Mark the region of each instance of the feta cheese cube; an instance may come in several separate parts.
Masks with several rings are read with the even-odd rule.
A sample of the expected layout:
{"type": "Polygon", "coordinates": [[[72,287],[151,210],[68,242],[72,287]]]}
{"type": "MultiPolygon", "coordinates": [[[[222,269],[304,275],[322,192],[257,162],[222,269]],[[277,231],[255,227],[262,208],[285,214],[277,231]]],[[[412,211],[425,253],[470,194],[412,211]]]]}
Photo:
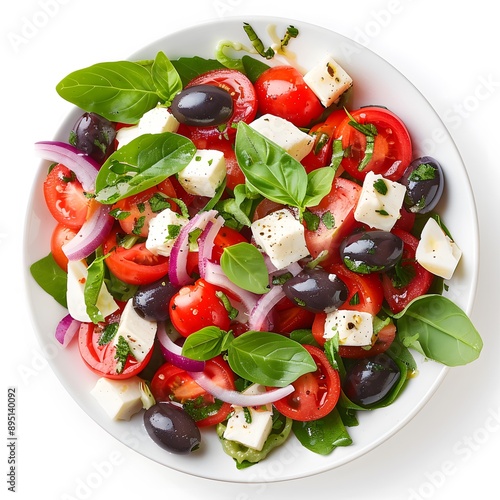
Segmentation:
{"type": "MultiPolygon", "coordinates": [[[[234,412],[228,420],[226,429],[223,436],[226,439],[237,442],[243,445],[256,450],[261,451],[272,429],[272,407],[269,405],[259,407],[253,407],[247,408],[247,413],[243,407],[237,406],[233,406],[234,412]]],[[[243,394],[260,394],[266,392],[265,386],[257,384],[253,384],[244,391],[243,394]]]]}
{"type": "Polygon", "coordinates": [[[167,208],[156,215],[149,223],[149,230],[147,239],[145,244],[147,249],[154,254],[169,257],[173,246],[182,227],[188,222],[187,218],[167,208]]]}
{"type": "Polygon", "coordinates": [[[400,216],[400,212],[406,192],[406,188],[402,184],[386,179],[381,175],[368,172],[364,180],[361,193],[354,214],[354,218],[359,222],[366,224],[370,227],[386,231],[390,231],[400,216]]]}
{"type": "Polygon", "coordinates": [[[256,244],[262,251],[268,255],[273,265],[279,270],[309,255],[308,249],[306,245],[303,226],[288,209],[281,209],[251,223],[251,230],[256,244]]]}
{"type": "Polygon", "coordinates": [[[222,183],[226,175],[226,167],[224,154],[220,151],[199,149],[186,167],[178,173],[178,179],[183,188],[190,194],[208,197],[215,197],[216,190],[222,183]]]}
{"type": "Polygon", "coordinates": [[[301,161],[312,150],[314,143],[314,138],[310,135],[302,131],[288,120],[269,114],[265,114],[250,123],[251,127],[271,141],[283,148],[286,152],[299,161],[301,161]]]}
{"type": "Polygon", "coordinates": [[[451,278],[457,266],[462,254],[460,249],[444,232],[435,219],[429,218],[424,227],[421,233],[421,237],[416,250],[416,260],[423,267],[430,272],[445,279],[451,278]]]}
{"type": "Polygon", "coordinates": [[[117,420],[130,420],[131,416],[140,411],[143,407],[140,387],[141,379],[136,376],[130,378],[121,380],[109,379],[103,377],[99,378],[93,389],[91,390],[91,394],[103,408],[110,418],[117,420]]]}
{"type": "Polygon", "coordinates": [[[126,304],[119,321],[118,329],[112,341],[116,344],[119,338],[123,337],[128,344],[132,354],[138,362],[142,362],[153,346],[157,328],[157,322],[146,320],[136,312],[133,306],[133,299],[129,299],[126,304]]]}
{"type": "Polygon", "coordinates": [[[373,317],[370,313],[351,310],[344,310],[341,309],[331,312],[326,315],[324,330],[324,338],[329,339],[338,334],[339,344],[347,346],[368,346],[372,344],[373,330],[373,317]]]}
{"type": "Polygon", "coordinates": [[[324,106],[327,107],[336,102],[340,97],[353,83],[352,79],[338,63],[334,60],[332,56],[327,56],[316,66],[307,72],[303,78],[306,83],[319,99],[324,106]]]}
{"type": "MultiPolygon", "coordinates": [[[[67,286],[67,290],[66,294],[68,311],[73,318],[79,321],[88,322],[92,321],[87,312],[87,307],[85,301],[85,285],[88,275],[88,271],[87,264],[83,261],[68,261],[67,286]]],[[[100,290],[96,304],[96,306],[104,317],[105,317],[118,309],[118,305],[103,283],[100,290]]]]}
{"type": "Polygon", "coordinates": [[[158,106],[145,113],[136,125],[120,128],[117,132],[116,138],[119,148],[136,138],[144,134],[157,134],[167,132],[177,132],[180,124],[177,120],[166,107],[159,105],[158,106]]]}

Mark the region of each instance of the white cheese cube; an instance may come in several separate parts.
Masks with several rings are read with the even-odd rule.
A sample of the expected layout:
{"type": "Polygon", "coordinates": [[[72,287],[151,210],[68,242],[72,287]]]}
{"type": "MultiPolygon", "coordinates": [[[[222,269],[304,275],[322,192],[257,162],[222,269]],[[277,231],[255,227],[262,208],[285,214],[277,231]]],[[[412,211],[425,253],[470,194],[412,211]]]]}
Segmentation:
{"type": "Polygon", "coordinates": [[[144,134],[157,134],[167,132],[177,132],[180,124],[177,120],[166,107],[159,105],[158,106],[145,113],[141,118],[137,124],[133,126],[120,128],[117,132],[116,138],[119,148],[136,138],[144,134]]]}
{"type": "Polygon", "coordinates": [[[262,251],[268,255],[273,265],[279,270],[309,255],[309,251],[306,245],[303,226],[288,209],[281,209],[251,223],[251,230],[256,244],[262,251]]]}
{"type": "MultiPolygon", "coordinates": [[[[233,406],[234,412],[228,420],[226,429],[224,432],[224,438],[236,442],[253,449],[261,451],[272,429],[272,408],[267,405],[260,407],[253,407],[247,408],[247,413],[241,406],[233,406]]],[[[266,392],[266,388],[258,384],[253,384],[242,393],[256,395],[266,392]]]]}
{"type": "Polygon", "coordinates": [[[386,179],[381,175],[368,172],[364,180],[362,190],[354,214],[354,218],[359,222],[366,224],[370,227],[386,231],[390,231],[400,216],[400,212],[406,192],[406,188],[402,184],[386,179]]]}
{"type": "Polygon", "coordinates": [[[338,334],[339,344],[347,346],[368,346],[372,344],[373,330],[373,317],[370,313],[351,310],[344,310],[341,309],[331,312],[326,315],[324,330],[324,338],[329,339],[338,334]]]}
{"type": "Polygon", "coordinates": [[[416,261],[423,267],[430,272],[445,279],[451,278],[457,266],[462,254],[460,249],[444,232],[435,219],[429,218],[424,227],[421,233],[421,238],[416,250],[416,261]]]}
{"type": "Polygon", "coordinates": [[[108,379],[103,377],[98,379],[97,383],[91,391],[91,395],[98,401],[110,418],[117,420],[130,420],[131,416],[140,411],[143,407],[140,387],[141,379],[135,376],[130,378],[121,380],[108,379]]]}
{"type": "Polygon", "coordinates": [[[310,135],[302,131],[288,120],[270,114],[266,114],[250,123],[251,127],[271,141],[283,148],[286,152],[299,161],[301,161],[312,150],[314,143],[314,138],[310,135]]]}
{"type": "MultiPolygon", "coordinates": [[[[87,312],[87,308],[84,295],[85,285],[88,275],[87,264],[83,261],[68,261],[67,286],[67,290],[66,294],[68,311],[73,318],[79,321],[88,322],[92,321],[87,312]]],[[[118,305],[103,283],[100,290],[97,301],[96,306],[104,317],[105,317],[118,309],[118,305]]]]}
{"type": "Polygon", "coordinates": [[[190,194],[208,197],[213,197],[226,176],[226,167],[224,155],[222,152],[215,150],[207,150],[199,149],[186,167],[178,173],[178,180],[182,187],[190,194]]]}
{"type": "Polygon", "coordinates": [[[327,107],[336,102],[339,98],[353,83],[352,79],[338,63],[334,60],[332,56],[329,56],[324,59],[316,66],[306,73],[303,78],[306,83],[315,94],[324,106],[327,107]]]}
{"type": "Polygon", "coordinates": [[[133,306],[133,299],[129,299],[121,315],[119,323],[118,329],[113,339],[114,344],[118,343],[118,338],[123,337],[128,344],[132,354],[138,362],[142,362],[153,346],[157,328],[157,322],[146,320],[137,313],[133,306]]]}
{"type": "Polygon", "coordinates": [[[182,227],[188,222],[187,218],[167,208],[156,215],[149,223],[149,227],[148,236],[145,244],[147,249],[154,254],[169,257],[173,246],[182,227]]]}

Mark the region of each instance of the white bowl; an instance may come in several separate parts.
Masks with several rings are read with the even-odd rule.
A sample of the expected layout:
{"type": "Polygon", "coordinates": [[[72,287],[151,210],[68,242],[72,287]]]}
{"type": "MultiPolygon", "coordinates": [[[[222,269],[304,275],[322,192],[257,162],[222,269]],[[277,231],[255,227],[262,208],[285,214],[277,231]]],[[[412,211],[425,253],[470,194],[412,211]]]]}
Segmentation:
{"type": "MultiPolygon", "coordinates": [[[[243,19],[228,18],[203,24],[166,36],[132,55],[131,60],[152,58],[161,49],[171,58],[196,55],[213,58],[216,45],[223,38],[251,46],[242,28],[244,22],[250,23],[267,46],[271,41],[267,29],[274,26],[280,36],[291,23],[301,34],[288,45],[300,67],[309,68],[330,52],[352,77],[355,83],[352,106],[375,104],[386,106],[400,116],[407,125],[415,146],[414,156],[428,154],[438,159],[444,168],[446,183],[445,193],[437,209],[464,254],[446,294],[469,314],[476,289],[478,258],[478,229],[474,199],[464,165],[454,143],[441,119],[415,87],[391,65],[367,48],[335,32],[295,20],[260,17],[243,19]]],[[[330,456],[321,456],[305,450],[292,435],[285,445],[277,449],[262,462],[244,470],[237,470],[232,459],[224,453],[213,430],[204,430],[201,450],[188,456],[170,454],[157,446],[147,435],[142,424],[142,414],[138,414],[129,422],[109,420],[90,392],[97,378],[81,361],[76,341],[64,350],[54,338],[55,326],[67,312],[37,285],[27,271],[27,291],[35,332],[54,371],[73,398],[90,417],[118,440],[147,457],[175,470],[210,479],[238,482],[272,482],[304,477],[338,467],[363,455],[396,433],[419,411],[435,392],[447,372],[447,368],[414,354],[419,366],[419,372],[395,403],[386,408],[359,414],[359,426],[348,429],[353,440],[352,446],[337,448],[330,456]]],[[[47,162],[42,162],[33,186],[25,227],[24,256],[26,269],[49,252],[50,233],[55,224],[45,206],[41,188],[47,170],[47,162]]],[[[55,135],[55,139],[66,141],[69,130],[82,111],[75,109],[55,135]]],[[[47,130],[48,137],[54,133],[47,130]]]]}

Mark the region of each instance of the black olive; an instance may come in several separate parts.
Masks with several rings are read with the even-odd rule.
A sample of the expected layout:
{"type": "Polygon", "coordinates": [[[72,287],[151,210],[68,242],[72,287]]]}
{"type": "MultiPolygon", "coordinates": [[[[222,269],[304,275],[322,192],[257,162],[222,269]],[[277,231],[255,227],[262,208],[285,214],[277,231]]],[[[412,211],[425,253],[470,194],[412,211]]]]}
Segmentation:
{"type": "Polygon", "coordinates": [[[168,280],[168,275],[150,284],[141,285],[136,292],[133,298],[133,304],[134,308],[139,315],[150,321],[163,321],[169,318],[169,304],[171,297],[181,288],[175,286],[168,280]]]}
{"type": "Polygon", "coordinates": [[[198,448],[201,442],[201,435],[200,431],[192,417],[176,404],[169,401],[157,403],[148,409],[144,414],[144,423],[146,430],[152,439],[161,447],[173,453],[182,454],[186,454],[198,448]]]}
{"type": "Polygon", "coordinates": [[[371,230],[352,234],[343,241],[340,247],[340,252],[342,259],[348,268],[353,271],[358,273],[365,274],[382,271],[386,271],[392,268],[398,263],[402,256],[404,244],[402,240],[396,235],[390,232],[381,230],[371,230]]]}
{"type": "Polygon", "coordinates": [[[404,203],[406,208],[411,212],[426,213],[430,211],[436,206],[440,199],[444,189],[444,174],[441,166],[437,160],[429,156],[423,156],[412,161],[399,181],[401,184],[405,185],[407,190],[404,203]]]}
{"type": "Polygon", "coordinates": [[[327,272],[321,268],[314,268],[312,269],[305,269],[283,284],[283,290],[286,296],[296,304],[310,311],[315,313],[332,311],[339,308],[347,300],[348,294],[348,289],[344,282],[335,275],[327,272]]]}
{"type": "Polygon", "coordinates": [[[372,405],[383,400],[398,381],[400,377],[400,371],[394,360],[384,353],[372,357],[360,359],[351,366],[347,370],[343,385],[343,389],[346,396],[354,403],[364,406],[372,405]]]}
{"type": "Polygon", "coordinates": [[[170,108],[172,113],[179,122],[187,125],[204,127],[220,125],[228,121],[233,112],[233,100],[229,92],[222,88],[213,85],[203,84],[185,88],[174,97],[170,108]]]}

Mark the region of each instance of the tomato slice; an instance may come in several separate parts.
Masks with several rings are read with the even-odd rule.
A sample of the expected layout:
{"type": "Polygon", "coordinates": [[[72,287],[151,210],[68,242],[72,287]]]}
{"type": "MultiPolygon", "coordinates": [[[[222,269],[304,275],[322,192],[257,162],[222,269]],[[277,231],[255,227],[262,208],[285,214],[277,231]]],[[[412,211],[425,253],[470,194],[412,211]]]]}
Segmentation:
{"type": "Polygon", "coordinates": [[[174,202],[163,198],[164,195],[169,198],[176,198],[177,194],[171,180],[167,178],[159,184],[136,195],[125,198],[119,201],[113,205],[112,210],[117,212],[119,216],[118,220],[121,227],[126,234],[133,234],[144,237],[148,237],[149,227],[149,221],[156,216],[159,211],[169,207],[175,211],[179,210],[174,202]]]}
{"type": "Polygon", "coordinates": [[[55,261],[63,270],[67,272],[68,259],[62,249],[64,245],[76,236],[78,230],[67,226],[63,224],[59,223],[54,229],[52,234],[50,244],[51,252],[55,261]]]}
{"type": "Polygon", "coordinates": [[[295,67],[286,65],[279,65],[266,70],[255,80],[255,88],[260,114],[271,114],[286,119],[298,127],[306,127],[314,120],[320,117],[324,109],[319,99],[304,81],[303,76],[295,67]]]}
{"type": "Polygon", "coordinates": [[[205,327],[216,326],[226,331],[229,329],[231,321],[227,309],[218,294],[220,291],[217,287],[200,278],[192,285],[188,285],[181,288],[170,300],[169,309],[170,319],[174,327],[182,336],[186,337],[195,332],[205,327]]]}
{"type": "Polygon", "coordinates": [[[136,285],[149,284],[159,279],[168,273],[169,265],[169,258],[159,255],[155,255],[147,249],[144,242],[136,243],[130,248],[126,248],[120,245],[120,241],[123,236],[119,224],[109,235],[103,246],[104,254],[108,255],[105,262],[110,271],[119,279],[129,284],[136,285]]]}
{"type": "Polygon", "coordinates": [[[401,229],[393,228],[392,232],[401,238],[404,244],[403,249],[402,262],[402,267],[407,270],[411,279],[408,283],[403,286],[396,286],[394,280],[394,273],[390,271],[382,275],[382,282],[384,297],[393,313],[401,312],[412,300],[426,293],[429,289],[432,283],[434,276],[415,261],[415,254],[419,240],[410,233],[401,229]]]}
{"type": "Polygon", "coordinates": [[[305,224],[305,241],[312,257],[316,258],[322,251],[326,250],[328,254],[322,265],[326,266],[330,263],[338,259],[338,249],[343,238],[352,232],[355,227],[358,223],[354,218],[354,211],[361,193],[361,188],[357,183],[337,176],[334,181],[330,193],[326,195],[318,205],[309,209],[313,213],[320,217],[321,221],[317,230],[309,230],[305,224]]]}
{"type": "Polygon", "coordinates": [[[325,416],[333,410],[337,403],[340,395],[340,378],[338,372],[330,364],[324,352],[320,349],[316,347],[308,345],[304,345],[313,358],[317,366],[317,371],[305,374],[301,376],[292,384],[295,389],[292,393],[284,398],[273,403],[277,410],[285,416],[300,421],[307,421],[316,420],[325,416]]]}
{"type": "Polygon", "coordinates": [[[62,164],[57,164],[51,169],[44,182],[43,189],[45,201],[48,209],[56,221],[74,229],[78,229],[82,226],[86,219],[90,200],[85,194],[81,184],[71,170],[62,164]]]}
{"type": "Polygon", "coordinates": [[[257,101],[255,89],[251,81],[242,73],[236,70],[223,68],[209,71],[196,77],[187,84],[186,88],[191,86],[203,84],[216,86],[227,90],[231,95],[233,99],[233,112],[230,118],[226,123],[224,127],[218,126],[204,127],[186,126],[189,130],[190,136],[193,141],[200,138],[210,138],[214,139],[224,137],[234,138],[237,129],[232,125],[242,121],[249,124],[255,117],[257,112],[257,101]]]}
{"type": "MultiPolygon", "coordinates": [[[[233,408],[230,404],[216,401],[213,396],[200,387],[186,371],[169,363],[164,363],[153,376],[151,383],[151,392],[157,401],[175,401],[184,405],[186,410],[192,415],[199,427],[203,427],[215,425],[225,420],[233,408]]],[[[228,364],[223,359],[221,355],[210,360],[206,361],[204,373],[215,383],[219,386],[229,390],[235,390],[234,375],[228,364]]]]}
{"type": "Polygon", "coordinates": [[[121,372],[117,372],[116,346],[111,342],[101,345],[99,341],[105,328],[111,324],[119,322],[122,308],[106,318],[105,322],[96,324],[90,323],[82,323],[79,330],[79,350],[82,358],[87,365],[92,371],[100,376],[112,379],[125,379],[136,375],[144,369],[148,363],[152,355],[153,349],[150,350],[143,361],[139,362],[131,355],[129,354],[121,372]]]}
{"type": "Polygon", "coordinates": [[[399,180],[412,159],[412,144],[410,135],[404,123],[397,115],[385,108],[374,106],[369,106],[354,110],[350,114],[359,125],[373,125],[376,129],[377,133],[374,138],[373,152],[370,159],[365,160],[367,145],[367,136],[350,125],[351,119],[348,115],[336,130],[336,138],[341,138],[343,148],[346,153],[340,165],[355,179],[363,180],[368,171],[372,171],[376,174],[380,174],[391,180],[399,180]],[[363,161],[368,162],[363,167],[363,161]]]}
{"type": "Polygon", "coordinates": [[[273,331],[279,333],[286,334],[298,329],[310,328],[314,319],[315,314],[299,306],[291,305],[291,307],[273,311],[274,315],[274,322],[273,331]]]}

